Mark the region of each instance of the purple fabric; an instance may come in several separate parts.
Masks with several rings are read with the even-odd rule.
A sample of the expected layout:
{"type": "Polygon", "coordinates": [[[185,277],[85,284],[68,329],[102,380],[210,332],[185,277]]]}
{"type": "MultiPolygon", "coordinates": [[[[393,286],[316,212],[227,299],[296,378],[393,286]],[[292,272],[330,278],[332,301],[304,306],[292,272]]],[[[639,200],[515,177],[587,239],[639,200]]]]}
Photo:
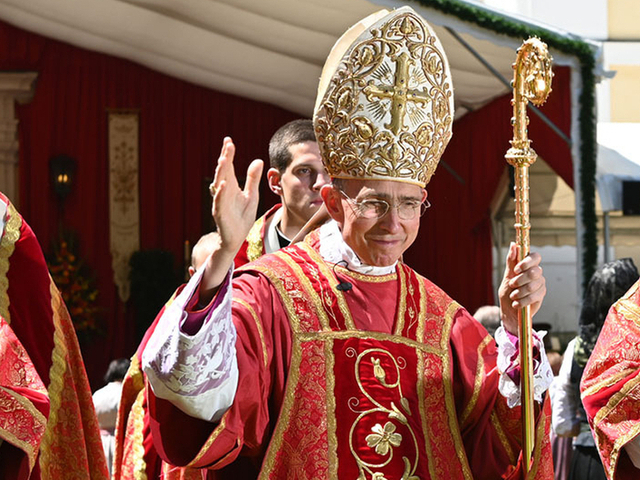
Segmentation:
{"type": "MultiPolygon", "coordinates": [[[[518,351],[519,343],[519,337],[504,329],[509,341],[513,344],[516,349],[516,353],[510,358],[511,362],[510,368],[505,372],[509,378],[513,381],[515,385],[520,385],[520,366],[518,362],[519,350],[518,351]]],[[[541,341],[536,332],[532,330],[533,340],[533,374],[537,373],[540,363],[540,350],[538,345],[541,341]]]]}
{"type": "Polygon", "coordinates": [[[217,293],[211,301],[209,305],[203,307],[198,304],[200,286],[199,285],[194,294],[187,304],[185,310],[187,317],[183,322],[180,327],[181,332],[190,335],[196,335],[204,323],[208,313],[216,309],[220,304],[224,298],[231,282],[231,270],[225,278],[217,293]]]}

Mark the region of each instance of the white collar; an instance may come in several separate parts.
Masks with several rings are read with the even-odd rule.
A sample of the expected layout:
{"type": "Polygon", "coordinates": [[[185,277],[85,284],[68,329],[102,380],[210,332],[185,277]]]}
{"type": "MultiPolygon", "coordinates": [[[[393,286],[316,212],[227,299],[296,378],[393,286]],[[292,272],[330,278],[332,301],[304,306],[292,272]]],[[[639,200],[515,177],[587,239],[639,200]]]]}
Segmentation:
{"type": "Polygon", "coordinates": [[[320,247],[319,252],[323,259],[328,262],[334,264],[342,263],[346,262],[347,269],[363,274],[378,276],[385,275],[395,272],[397,261],[393,265],[381,267],[364,264],[344,240],[342,234],[336,221],[332,220],[320,227],[319,234],[320,247]]]}
{"type": "Polygon", "coordinates": [[[283,216],[284,207],[282,206],[276,210],[270,218],[265,220],[269,223],[268,224],[265,230],[264,240],[265,253],[272,253],[280,249],[280,244],[277,230],[283,216]]]}
{"type": "Polygon", "coordinates": [[[4,235],[5,225],[6,225],[8,213],[7,214],[8,206],[3,200],[0,200],[0,238],[1,240],[4,235]]]}

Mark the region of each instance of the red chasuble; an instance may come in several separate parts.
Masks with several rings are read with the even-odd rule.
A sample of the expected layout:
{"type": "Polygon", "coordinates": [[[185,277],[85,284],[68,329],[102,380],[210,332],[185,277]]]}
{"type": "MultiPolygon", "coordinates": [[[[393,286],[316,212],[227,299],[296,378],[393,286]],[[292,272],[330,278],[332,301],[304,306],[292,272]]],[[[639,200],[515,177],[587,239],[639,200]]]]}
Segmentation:
{"type": "Polygon", "coordinates": [[[5,320],[0,316],[0,478],[20,480],[28,479],[35,466],[41,442],[45,432],[49,410],[49,401],[46,390],[27,353],[5,320]]]}
{"type": "MultiPolygon", "coordinates": [[[[164,312],[164,307],[147,331],[132,360],[130,368],[123,382],[123,390],[119,406],[115,437],[116,444],[114,457],[113,480],[150,479],[201,479],[200,471],[187,468],[177,468],[164,463],[158,454],[152,441],[146,397],[145,376],[140,366],[143,351],[158,321],[164,312]]],[[[265,254],[264,238],[268,221],[282,205],[277,204],[255,222],[234,261],[236,269],[265,254]]],[[[183,287],[179,287],[165,307],[169,305],[183,287]]],[[[228,473],[228,478],[238,479],[238,472],[228,473]]],[[[241,479],[246,471],[244,469],[239,474],[241,479]]],[[[249,465],[249,472],[254,469],[249,465]]]]}
{"type": "MultiPolygon", "coordinates": [[[[175,464],[218,469],[246,457],[260,467],[260,478],[287,479],[476,479],[521,478],[519,468],[520,409],[509,409],[499,391],[495,342],[468,313],[433,284],[402,263],[393,274],[382,276],[360,275],[324,262],[317,251],[317,232],[299,244],[265,256],[238,272],[233,284],[233,316],[238,335],[237,352],[240,376],[235,402],[213,429],[211,423],[194,420],[148,390],[152,432],[161,456],[175,464]],[[343,279],[352,283],[352,290],[340,291],[334,287],[343,279]]],[[[554,478],[548,432],[549,404],[540,414],[531,478],[548,479],[554,478]]]]}
{"type": "Polygon", "coordinates": [[[66,478],[89,479],[108,479],[108,472],[89,386],[74,328],[61,296],[50,277],[42,251],[33,232],[4,195],[0,194],[0,200],[8,205],[6,223],[0,244],[0,315],[5,319],[28,354],[39,376],[47,390],[50,402],[50,414],[45,433],[40,445],[38,461],[31,478],[62,479],[66,478]]]}
{"type": "Polygon", "coordinates": [[[610,309],[596,344],[584,371],[581,384],[582,399],[607,476],[611,479],[640,479],[640,471],[634,467],[623,448],[628,442],[640,433],[640,282],[638,282],[610,309]]]}

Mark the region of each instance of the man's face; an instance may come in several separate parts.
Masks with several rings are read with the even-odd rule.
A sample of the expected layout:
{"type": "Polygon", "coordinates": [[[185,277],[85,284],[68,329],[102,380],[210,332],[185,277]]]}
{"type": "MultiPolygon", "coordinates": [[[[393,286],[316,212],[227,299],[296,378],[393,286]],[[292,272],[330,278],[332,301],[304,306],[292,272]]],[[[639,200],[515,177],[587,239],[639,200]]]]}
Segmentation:
{"type": "Polygon", "coordinates": [[[288,217],[296,223],[305,224],[322,205],[322,199],[319,192],[321,187],[330,181],[329,177],[323,166],[317,142],[309,141],[295,144],[289,147],[293,159],[282,174],[274,169],[269,169],[269,182],[272,190],[281,196],[281,200],[287,211],[288,217]]]}
{"type": "Polygon", "coordinates": [[[404,220],[399,218],[397,210],[393,206],[405,201],[416,201],[421,202],[426,199],[427,191],[417,186],[400,182],[390,181],[345,180],[343,184],[344,193],[359,203],[364,200],[384,200],[392,206],[382,217],[370,219],[359,216],[355,205],[334,189],[333,198],[337,208],[337,215],[333,215],[332,208],[328,205],[329,210],[333,217],[340,223],[344,239],[364,263],[374,266],[390,266],[400,259],[405,250],[412,244],[416,237],[419,229],[420,217],[418,213],[412,220],[404,220]]]}

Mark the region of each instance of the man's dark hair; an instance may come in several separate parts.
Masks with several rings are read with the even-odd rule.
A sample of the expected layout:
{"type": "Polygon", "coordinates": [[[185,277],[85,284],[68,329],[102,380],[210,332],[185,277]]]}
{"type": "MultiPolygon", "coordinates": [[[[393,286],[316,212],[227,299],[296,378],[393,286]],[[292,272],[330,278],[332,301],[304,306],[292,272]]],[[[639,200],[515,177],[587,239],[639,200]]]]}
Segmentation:
{"type": "Polygon", "coordinates": [[[291,153],[289,147],[298,143],[309,141],[316,142],[313,124],[310,119],[299,119],[290,122],[279,128],[272,137],[269,143],[269,150],[270,166],[277,169],[281,173],[285,171],[292,159],[291,153]]]}
{"type": "Polygon", "coordinates": [[[105,383],[109,383],[115,381],[120,381],[124,379],[129,368],[130,364],[130,360],[126,358],[120,358],[111,361],[108,368],[104,378],[105,383]]]}

